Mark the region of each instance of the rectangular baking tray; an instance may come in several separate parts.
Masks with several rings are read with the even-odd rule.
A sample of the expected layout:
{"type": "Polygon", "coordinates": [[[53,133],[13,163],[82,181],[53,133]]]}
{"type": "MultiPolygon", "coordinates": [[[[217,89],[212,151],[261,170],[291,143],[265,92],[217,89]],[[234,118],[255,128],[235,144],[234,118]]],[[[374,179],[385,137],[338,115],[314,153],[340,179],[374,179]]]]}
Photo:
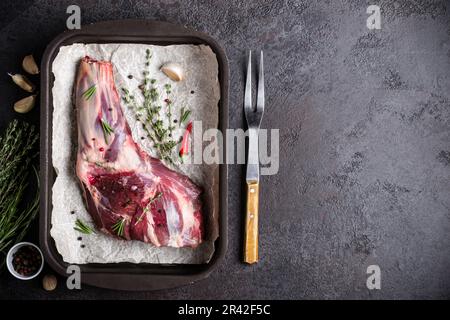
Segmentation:
{"type": "MultiPolygon", "coordinates": [[[[51,71],[53,61],[62,46],[78,43],[134,43],[160,45],[187,44],[204,44],[209,45],[217,57],[219,68],[219,78],[221,94],[219,104],[219,129],[224,133],[228,125],[228,104],[229,74],[228,61],[224,51],[215,40],[203,33],[191,30],[181,26],[165,22],[140,20],[122,20],[118,21],[108,21],[84,26],[78,30],[66,31],[54,39],[47,47],[42,59],[41,68],[41,111],[40,172],[41,181],[40,198],[40,244],[47,263],[57,272],[64,276],[68,276],[67,271],[68,264],[64,262],[57,250],[53,239],[50,235],[52,207],[52,187],[56,177],[52,162],[52,120],[53,106],[52,89],[54,81],[54,77],[51,71]]],[[[137,264],[128,263],[86,264],[80,265],[82,283],[105,288],[123,290],[153,290],[171,288],[189,284],[207,277],[214,270],[224,257],[227,246],[227,165],[222,163],[219,167],[219,236],[215,242],[215,251],[210,261],[205,264],[175,264],[167,265],[143,263],[137,264]]]]}

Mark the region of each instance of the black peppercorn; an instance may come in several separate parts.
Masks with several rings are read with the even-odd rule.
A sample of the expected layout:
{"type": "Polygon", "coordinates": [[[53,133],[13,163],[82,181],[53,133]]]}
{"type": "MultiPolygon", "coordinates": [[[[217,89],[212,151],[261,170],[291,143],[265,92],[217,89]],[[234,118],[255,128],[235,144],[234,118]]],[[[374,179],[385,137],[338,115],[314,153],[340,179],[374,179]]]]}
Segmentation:
{"type": "Polygon", "coordinates": [[[23,276],[30,276],[37,272],[42,263],[42,259],[39,252],[35,247],[29,246],[23,246],[16,251],[13,256],[13,267],[16,272],[23,276]]]}

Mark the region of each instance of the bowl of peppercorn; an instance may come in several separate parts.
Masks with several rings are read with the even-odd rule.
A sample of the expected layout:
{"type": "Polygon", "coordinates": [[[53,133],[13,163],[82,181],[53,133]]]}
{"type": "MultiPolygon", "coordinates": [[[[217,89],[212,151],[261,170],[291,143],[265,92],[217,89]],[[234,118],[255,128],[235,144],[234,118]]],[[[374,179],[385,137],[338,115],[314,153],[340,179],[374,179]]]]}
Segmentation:
{"type": "Polygon", "coordinates": [[[43,254],[39,248],[35,244],[28,242],[21,242],[14,245],[9,251],[6,258],[7,268],[12,275],[18,279],[23,280],[29,280],[34,278],[42,271],[44,264],[43,254]]]}

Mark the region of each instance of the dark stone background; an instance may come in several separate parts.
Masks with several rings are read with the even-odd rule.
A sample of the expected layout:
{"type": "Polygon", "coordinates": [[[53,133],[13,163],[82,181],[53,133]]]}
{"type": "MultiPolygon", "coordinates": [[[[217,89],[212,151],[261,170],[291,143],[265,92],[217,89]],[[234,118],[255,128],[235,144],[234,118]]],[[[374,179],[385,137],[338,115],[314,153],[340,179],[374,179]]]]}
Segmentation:
{"type": "MultiPolygon", "coordinates": [[[[80,291],[68,291],[61,280],[57,290],[51,294],[42,290],[39,281],[21,282],[4,273],[0,279],[0,298],[66,299],[143,298],[243,298],[303,299],[328,298],[378,299],[383,298],[450,298],[450,184],[450,43],[449,4],[444,1],[296,1],[0,1],[0,128],[4,128],[13,117],[23,118],[38,124],[39,107],[25,117],[14,114],[11,107],[13,102],[24,94],[7,79],[6,71],[20,71],[20,61],[25,54],[34,53],[39,59],[47,43],[65,29],[66,7],[75,3],[82,7],[82,24],[111,19],[138,18],[163,20],[182,24],[210,34],[224,46],[228,55],[231,72],[230,108],[230,128],[244,127],[243,109],[243,71],[247,49],[264,49],[266,66],[266,111],[262,127],[280,129],[280,166],[279,175],[262,177],[260,241],[261,262],[250,267],[240,263],[243,195],[241,185],[245,168],[235,165],[230,166],[229,183],[229,248],[224,262],[208,279],[187,287],[157,292],[121,292],[85,287],[80,291]],[[366,267],[377,263],[382,269],[382,290],[369,291],[366,287],[366,267]],[[382,9],[382,30],[367,30],[366,23],[368,4],[379,4],[382,9]]],[[[37,227],[29,238],[36,239],[37,227]]]]}

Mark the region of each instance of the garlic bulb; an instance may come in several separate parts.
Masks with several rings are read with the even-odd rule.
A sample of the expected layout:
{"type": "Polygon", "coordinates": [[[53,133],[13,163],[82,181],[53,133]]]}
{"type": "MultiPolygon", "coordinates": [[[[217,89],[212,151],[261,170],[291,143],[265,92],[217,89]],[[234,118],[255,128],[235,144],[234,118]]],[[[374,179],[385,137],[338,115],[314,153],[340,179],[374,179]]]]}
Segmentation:
{"type": "Polygon", "coordinates": [[[165,64],[161,67],[161,71],[168,76],[171,80],[176,81],[180,81],[184,79],[184,73],[182,68],[179,64],[171,62],[165,64]]]}

